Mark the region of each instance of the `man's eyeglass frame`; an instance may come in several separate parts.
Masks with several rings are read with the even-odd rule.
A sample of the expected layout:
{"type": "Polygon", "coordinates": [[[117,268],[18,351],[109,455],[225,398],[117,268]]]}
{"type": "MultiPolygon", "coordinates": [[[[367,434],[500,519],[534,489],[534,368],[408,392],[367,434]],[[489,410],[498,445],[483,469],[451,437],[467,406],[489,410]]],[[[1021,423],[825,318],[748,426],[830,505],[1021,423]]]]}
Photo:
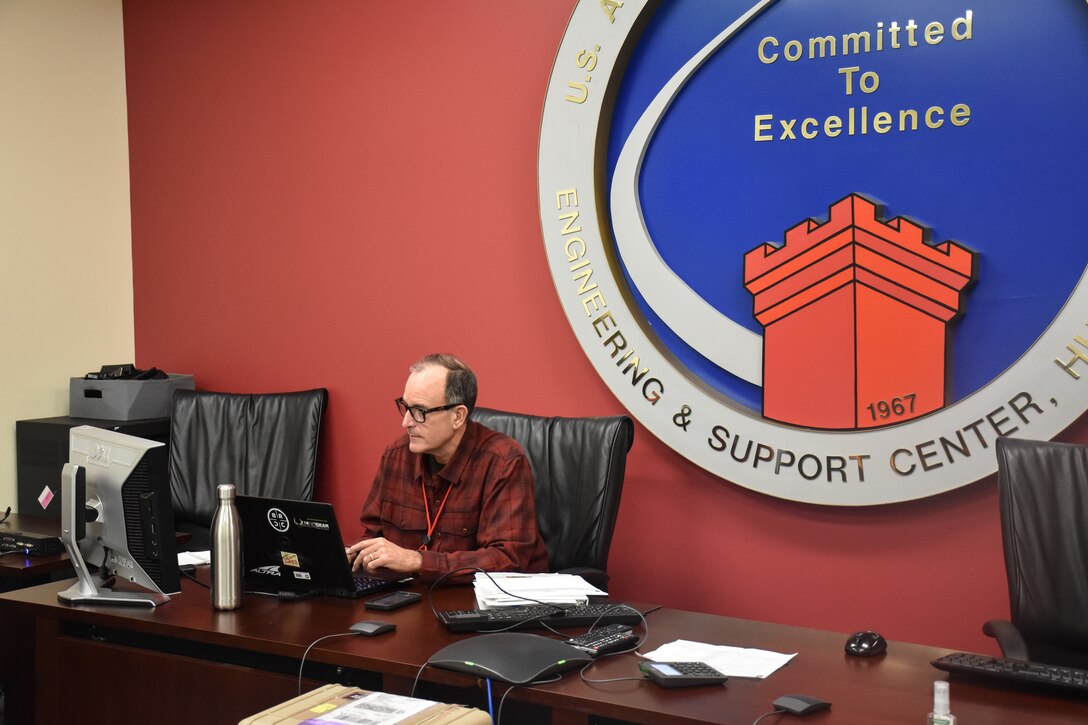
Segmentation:
{"type": "Polygon", "coordinates": [[[406,413],[410,413],[414,421],[418,423],[425,423],[427,414],[449,410],[463,404],[461,403],[450,403],[445,405],[428,408],[423,408],[419,406],[409,406],[403,398],[397,398],[394,402],[402,418],[406,413]]]}

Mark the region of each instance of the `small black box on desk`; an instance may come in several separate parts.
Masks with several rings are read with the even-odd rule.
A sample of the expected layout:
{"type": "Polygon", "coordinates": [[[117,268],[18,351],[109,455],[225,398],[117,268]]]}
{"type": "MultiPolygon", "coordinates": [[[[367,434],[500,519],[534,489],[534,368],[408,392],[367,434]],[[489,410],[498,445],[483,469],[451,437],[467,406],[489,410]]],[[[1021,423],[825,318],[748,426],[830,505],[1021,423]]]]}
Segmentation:
{"type": "Polygon", "coordinates": [[[60,475],[69,455],[69,431],[72,427],[88,425],[169,444],[170,417],[162,417],[142,420],[122,421],[66,417],[16,421],[17,495],[17,512],[60,519],[60,475]]]}

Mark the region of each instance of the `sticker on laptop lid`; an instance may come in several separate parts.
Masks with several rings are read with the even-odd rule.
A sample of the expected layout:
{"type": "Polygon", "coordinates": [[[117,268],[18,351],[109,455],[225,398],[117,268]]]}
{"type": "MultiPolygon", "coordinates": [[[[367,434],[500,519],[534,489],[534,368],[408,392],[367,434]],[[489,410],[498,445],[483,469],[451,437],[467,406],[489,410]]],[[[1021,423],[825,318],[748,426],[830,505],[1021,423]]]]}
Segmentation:
{"type": "Polygon", "coordinates": [[[294,520],[294,524],[301,528],[308,528],[323,531],[331,531],[331,524],[326,520],[314,517],[296,517],[294,520]]]}

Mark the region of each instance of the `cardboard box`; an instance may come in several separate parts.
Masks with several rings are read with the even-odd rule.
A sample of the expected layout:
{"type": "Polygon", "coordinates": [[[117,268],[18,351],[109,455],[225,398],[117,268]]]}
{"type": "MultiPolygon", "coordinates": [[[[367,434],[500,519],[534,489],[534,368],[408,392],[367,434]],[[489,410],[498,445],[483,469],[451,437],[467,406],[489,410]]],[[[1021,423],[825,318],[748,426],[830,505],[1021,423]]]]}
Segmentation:
{"type": "Polygon", "coordinates": [[[342,708],[346,711],[352,708],[361,708],[376,718],[382,714],[389,719],[379,720],[386,725],[491,725],[492,720],[488,714],[476,709],[381,693],[370,692],[359,688],[329,684],[240,721],[239,725],[299,725],[303,723],[316,722],[316,718],[324,718],[321,722],[330,724],[359,722],[359,718],[336,720],[336,712],[342,708]],[[400,718],[395,714],[398,710],[415,713],[400,718]],[[367,708],[368,702],[376,705],[372,711],[367,708]]]}
{"type": "Polygon", "coordinates": [[[168,378],[156,380],[88,380],[84,378],[74,378],[70,379],[69,416],[75,418],[89,418],[109,420],[135,420],[166,417],[170,417],[173,392],[178,389],[195,389],[194,375],[168,374],[168,378]]]}

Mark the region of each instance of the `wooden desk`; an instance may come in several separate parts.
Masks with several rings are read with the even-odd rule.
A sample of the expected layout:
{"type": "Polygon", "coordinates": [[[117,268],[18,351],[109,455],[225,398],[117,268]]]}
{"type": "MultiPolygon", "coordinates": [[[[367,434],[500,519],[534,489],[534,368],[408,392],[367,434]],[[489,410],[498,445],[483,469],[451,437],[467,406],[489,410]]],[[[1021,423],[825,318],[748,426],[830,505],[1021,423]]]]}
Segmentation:
{"type": "MultiPolygon", "coordinates": [[[[71,570],[71,563],[66,553],[43,556],[32,556],[10,553],[0,557],[0,579],[9,580],[0,584],[0,588],[7,588],[2,585],[23,586],[47,581],[53,572],[71,570]]],[[[0,535],[13,532],[25,533],[40,536],[59,536],[60,522],[56,518],[13,513],[0,526],[0,535]]]]}
{"type": "MultiPolygon", "coordinates": [[[[183,580],[183,593],[154,611],[113,607],[70,607],[58,604],[55,594],[69,583],[56,582],[0,595],[0,635],[5,645],[8,722],[128,722],[151,718],[156,722],[233,722],[295,695],[299,660],[308,644],[362,619],[383,618],[399,625],[395,633],[374,637],[328,638],[312,649],[306,662],[306,688],[339,678],[351,684],[407,694],[421,665],[439,648],[469,635],[452,635],[434,619],[426,602],[388,613],[365,611],[361,602],[326,597],[287,602],[247,594],[241,610],[214,612],[207,590],[183,580]]],[[[650,613],[648,649],[678,638],[799,653],[793,661],[765,680],[730,679],[726,685],[667,691],[645,680],[591,685],[570,671],[559,682],[511,691],[503,710],[504,722],[521,724],[541,715],[556,724],[588,723],[594,715],[650,725],[677,723],[750,723],[784,693],[805,693],[831,700],[831,710],[804,718],[808,725],[921,723],[932,704],[932,681],[948,677],[928,663],[950,651],[893,641],[886,655],[871,659],[850,658],[843,653],[844,634],[665,609],[650,613]]],[[[951,707],[961,722],[994,725],[1088,723],[1088,698],[1001,689],[954,679],[951,707]]],[[[589,672],[594,679],[636,675],[636,657],[625,655],[598,662],[589,672]]],[[[467,687],[459,692],[480,695],[471,677],[430,668],[423,671],[422,681],[467,687]]],[[[463,608],[472,600],[470,588],[440,589],[434,596],[437,609],[463,608]]]]}
{"type": "MultiPolygon", "coordinates": [[[[6,554],[0,557],[0,591],[48,582],[54,572],[70,572],[72,568],[67,552],[43,556],[34,555],[6,554]]],[[[0,526],[0,535],[12,532],[17,532],[43,536],[60,536],[60,520],[50,517],[13,513],[0,526]]],[[[192,535],[186,532],[175,532],[176,540],[179,544],[189,540],[192,535]]]]}

